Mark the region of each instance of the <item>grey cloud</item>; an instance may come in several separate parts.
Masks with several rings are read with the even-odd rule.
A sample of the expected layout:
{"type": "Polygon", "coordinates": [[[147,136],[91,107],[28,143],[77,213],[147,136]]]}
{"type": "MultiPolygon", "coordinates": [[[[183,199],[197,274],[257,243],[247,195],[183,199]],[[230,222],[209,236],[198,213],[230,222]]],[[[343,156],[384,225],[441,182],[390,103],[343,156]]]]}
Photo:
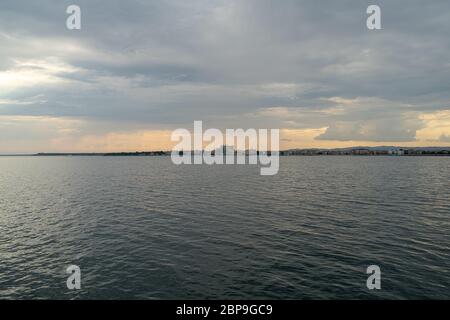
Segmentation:
{"type": "Polygon", "coordinates": [[[338,122],[333,124],[327,128],[326,132],[315,138],[318,140],[351,141],[356,141],[397,142],[407,142],[416,140],[416,130],[422,128],[421,124],[417,122],[411,123],[406,122],[401,119],[391,119],[387,120],[376,120],[368,122],[363,122],[359,121],[353,122],[338,122]]]}
{"type": "Polygon", "coordinates": [[[411,141],[422,124],[416,113],[450,109],[450,41],[448,37],[450,26],[450,3],[446,1],[376,1],[382,8],[383,30],[371,32],[365,28],[365,10],[372,1],[313,1],[283,0],[213,1],[209,0],[177,1],[76,1],[82,7],[83,29],[78,32],[65,30],[65,8],[74,1],[43,1],[3,0],[0,12],[0,70],[15,70],[17,60],[45,60],[51,58],[73,67],[75,71],[53,74],[65,84],[38,84],[7,93],[0,98],[19,99],[40,95],[48,102],[29,105],[0,105],[0,115],[50,115],[56,117],[77,117],[96,121],[125,122],[140,127],[147,125],[171,127],[198,119],[204,119],[219,126],[239,124],[249,127],[260,125],[300,127],[330,127],[319,139],[344,140],[411,141]],[[362,104],[356,108],[344,107],[341,114],[316,113],[336,106],[326,100],[332,97],[348,98],[367,97],[388,101],[389,106],[362,104]],[[244,116],[258,113],[260,109],[282,106],[298,111],[299,118],[289,122],[271,117],[264,118],[244,116]],[[282,91],[263,89],[273,83],[292,84],[296,87],[288,94],[282,91]]]}
{"type": "Polygon", "coordinates": [[[443,134],[439,137],[438,141],[445,142],[450,142],[450,135],[443,134]]]}

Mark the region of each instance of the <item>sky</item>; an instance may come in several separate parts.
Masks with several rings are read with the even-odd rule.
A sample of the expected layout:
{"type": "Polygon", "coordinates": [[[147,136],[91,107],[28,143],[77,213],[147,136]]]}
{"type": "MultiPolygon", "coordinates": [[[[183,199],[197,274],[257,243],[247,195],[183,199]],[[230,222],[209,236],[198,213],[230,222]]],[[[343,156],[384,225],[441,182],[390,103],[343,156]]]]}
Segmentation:
{"type": "Polygon", "coordinates": [[[192,129],[194,120],[202,120],[204,128],[279,128],[281,133],[280,144],[282,149],[293,148],[391,145],[412,146],[450,146],[450,2],[446,0],[351,0],[188,0],[132,0],[128,1],[110,0],[33,1],[1,0],[0,5],[0,153],[141,151],[146,150],[169,150],[174,143],[170,141],[171,132],[178,128],[192,129]],[[81,30],[68,30],[66,8],[73,3],[81,7],[81,30]],[[381,30],[368,30],[366,9],[372,3],[381,7],[381,30]]]}

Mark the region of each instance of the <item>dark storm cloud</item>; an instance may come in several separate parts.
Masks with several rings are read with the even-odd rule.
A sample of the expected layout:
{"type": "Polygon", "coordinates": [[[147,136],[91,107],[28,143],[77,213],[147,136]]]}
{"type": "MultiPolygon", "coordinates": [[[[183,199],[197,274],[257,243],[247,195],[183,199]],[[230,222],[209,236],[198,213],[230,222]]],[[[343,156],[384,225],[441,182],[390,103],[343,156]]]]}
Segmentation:
{"type": "Polygon", "coordinates": [[[334,1],[262,0],[226,1],[204,0],[182,1],[75,1],[82,10],[82,31],[70,31],[65,28],[65,8],[74,1],[39,1],[3,0],[0,9],[0,72],[17,72],[23,69],[33,74],[45,74],[42,80],[0,92],[0,99],[17,100],[29,99],[27,104],[7,103],[0,104],[0,115],[49,115],[57,117],[76,117],[98,121],[126,121],[137,125],[164,125],[168,127],[191,123],[195,119],[209,120],[214,125],[233,126],[238,123],[246,127],[260,125],[296,127],[329,127],[318,139],[339,140],[408,141],[415,140],[415,132],[423,126],[417,113],[450,109],[450,39],[450,3],[446,1],[375,1],[382,9],[382,31],[369,31],[366,27],[366,7],[374,1],[334,1]],[[283,107],[299,117],[288,123],[271,116],[260,122],[260,110],[274,107],[283,107]],[[334,97],[346,99],[367,98],[370,103],[358,103],[356,107],[328,100],[334,97]],[[336,107],[343,109],[341,113],[315,113],[336,107]],[[23,61],[38,61],[30,65],[23,61]]]}

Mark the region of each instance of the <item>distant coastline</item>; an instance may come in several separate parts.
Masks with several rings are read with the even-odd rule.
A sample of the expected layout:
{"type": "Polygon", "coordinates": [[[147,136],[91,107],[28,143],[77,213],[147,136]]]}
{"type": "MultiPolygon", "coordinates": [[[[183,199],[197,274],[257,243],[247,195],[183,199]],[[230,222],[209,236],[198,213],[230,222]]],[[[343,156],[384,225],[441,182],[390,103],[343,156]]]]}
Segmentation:
{"type": "MultiPolygon", "coordinates": [[[[338,155],[355,156],[450,156],[450,147],[406,147],[384,146],[379,146],[375,147],[359,147],[337,148],[332,149],[320,148],[292,149],[282,150],[279,152],[280,156],[312,156],[323,155],[334,156],[338,155]]],[[[170,156],[172,151],[137,151],[135,152],[131,152],[85,153],[45,153],[45,152],[33,154],[0,154],[0,156],[38,156],[104,156],[108,157],[119,156],[170,156]]],[[[247,149],[246,154],[250,153],[247,149]]]]}

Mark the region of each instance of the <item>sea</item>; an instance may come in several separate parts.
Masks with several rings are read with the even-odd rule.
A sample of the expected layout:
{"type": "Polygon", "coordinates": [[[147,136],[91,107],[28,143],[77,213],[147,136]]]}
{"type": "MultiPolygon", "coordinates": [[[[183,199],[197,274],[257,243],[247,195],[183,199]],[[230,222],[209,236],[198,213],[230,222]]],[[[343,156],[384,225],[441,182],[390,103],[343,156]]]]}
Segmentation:
{"type": "Polygon", "coordinates": [[[279,173],[273,176],[261,176],[258,165],[174,165],[169,157],[27,156],[21,157],[0,157],[0,299],[450,299],[450,157],[328,156],[281,156],[279,173]],[[68,289],[69,266],[79,266],[81,289],[68,289]],[[368,288],[368,266],[378,266],[380,289],[368,288]]]}

